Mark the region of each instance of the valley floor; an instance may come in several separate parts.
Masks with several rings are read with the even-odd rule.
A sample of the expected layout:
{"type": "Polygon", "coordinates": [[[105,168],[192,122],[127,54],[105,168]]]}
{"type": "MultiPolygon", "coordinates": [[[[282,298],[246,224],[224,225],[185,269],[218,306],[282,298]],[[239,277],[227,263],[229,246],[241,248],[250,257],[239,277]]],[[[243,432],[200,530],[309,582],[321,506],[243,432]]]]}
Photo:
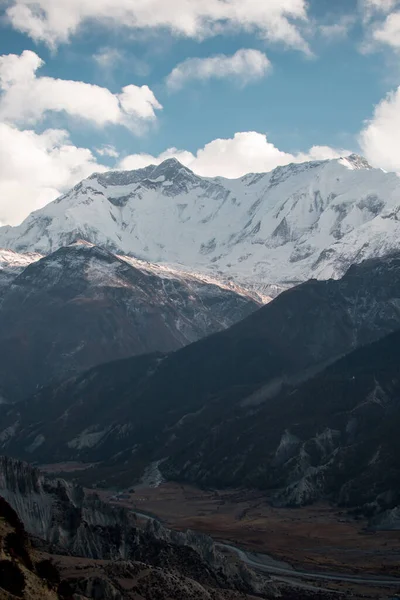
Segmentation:
{"type": "Polygon", "coordinates": [[[353,573],[365,573],[400,576],[400,531],[386,532],[369,532],[366,528],[366,521],[350,518],[347,513],[327,504],[319,504],[299,509],[275,508],[268,505],[263,494],[257,492],[202,490],[189,486],[168,483],[156,488],[139,488],[132,494],[123,494],[119,497],[113,492],[97,491],[104,499],[159,518],[169,527],[180,530],[192,529],[206,533],[218,540],[228,541],[247,550],[269,554],[296,567],[339,571],[353,573]]]}
{"type": "MultiPolygon", "coordinates": [[[[352,519],[347,513],[327,504],[321,504],[299,509],[274,508],[268,505],[264,495],[258,492],[202,490],[189,486],[172,483],[166,483],[156,488],[136,488],[134,492],[117,495],[113,492],[100,491],[102,498],[112,503],[126,506],[141,513],[158,518],[170,528],[180,530],[192,529],[206,533],[219,541],[231,544],[248,552],[275,557],[277,567],[292,566],[296,569],[316,573],[348,574],[367,578],[365,583],[358,584],[347,581],[329,581],[329,575],[324,579],[302,578],[302,585],[316,585],[357,598],[393,598],[400,590],[400,586],[382,586],[368,583],[368,577],[382,579],[400,579],[400,532],[372,532],[367,530],[365,521],[352,519]]],[[[274,578],[284,580],[286,576],[276,573],[274,578]]]]}
{"type": "MultiPolygon", "coordinates": [[[[380,599],[400,597],[400,531],[376,532],[369,531],[365,520],[352,518],[347,512],[327,503],[297,509],[275,508],[268,505],[265,494],[255,491],[233,490],[202,490],[191,486],[171,483],[162,483],[159,487],[139,487],[118,494],[114,491],[94,490],[102,499],[113,504],[124,506],[141,514],[158,519],[171,529],[186,531],[192,529],[209,535],[218,541],[242,550],[256,560],[279,568],[292,567],[299,571],[305,571],[316,576],[298,578],[277,572],[272,577],[278,583],[294,583],[299,586],[354,598],[369,598],[380,599]],[[369,580],[392,580],[391,585],[378,585],[369,580]],[[360,583],[349,581],[352,577],[366,580],[360,583]],[[392,584],[398,577],[399,587],[392,584]],[[329,580],[329,575],[334,576],[334,581],[329,580]],[[327,578],[321,578],[321,574],[327,574],[327,578]]],[[[75,472],[77,465],[47,465],[45,470],[53,472],[75,472]]]]}

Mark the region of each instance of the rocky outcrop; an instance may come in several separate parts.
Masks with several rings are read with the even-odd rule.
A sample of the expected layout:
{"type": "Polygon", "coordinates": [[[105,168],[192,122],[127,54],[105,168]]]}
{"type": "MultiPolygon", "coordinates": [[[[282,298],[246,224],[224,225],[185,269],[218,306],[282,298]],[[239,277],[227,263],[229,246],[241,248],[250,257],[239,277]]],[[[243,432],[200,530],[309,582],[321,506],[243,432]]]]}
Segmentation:
{"type": "Polygon", "coordinates": [[[0,600],[12,600],[16,598],[23,598],[27,600],[60,600],[64,597],[57,593],[60,576],[58,570],[53,566],[43,562],[33,549],[31,541],[25,530],[24,526],[14,509],[0,496],[0,600]]]}
{"type": "MultiPolygon", "coordinates": [[[[45,541],[44,548],[58,554],[67,554],[93,560],[121,561],[119,569],[135,570],[131,563],[141,562],[156,569],[154,576],[173,583],[177,574],[195,581],[194,588],[232,589],[244,593],[260,592],[265,593],[272,588],[265,579],[260,578],[244,566],[227,560],[218,550],[210,538],[194,532],[180,533],[171,531],[149,519],[144,529],[138,527],[135,516],[122,508],[115,508],[104,503],[95,495],[86,496],[80,487],[60,479],[50,479],[29,465],[6,457],[0,457],[0,494],[14,509],[30,534],[45,541]]],[[[80,577],[74,589],[83,594],[93,594],[95,589],[104,589],[106,596],[112,597],[114,587],[108,578],[103,584],[101,577],[87,579],[80,577]]]]}

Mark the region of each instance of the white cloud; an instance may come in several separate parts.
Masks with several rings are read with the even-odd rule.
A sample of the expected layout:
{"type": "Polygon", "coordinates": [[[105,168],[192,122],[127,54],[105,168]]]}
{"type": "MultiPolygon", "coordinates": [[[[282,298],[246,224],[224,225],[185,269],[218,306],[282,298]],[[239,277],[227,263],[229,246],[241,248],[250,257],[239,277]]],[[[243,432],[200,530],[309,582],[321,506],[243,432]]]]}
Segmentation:
{"type": "Polygon", "coordinates": [[[232,28],[254,32],[274,42],[278,42],[308,52],[308,47],[301,33],[301,25],[307,21],[307,0],[174,0],[170,2],[163,0],[56,0],[9,0],[7,15],[14,28],[28,34],[36,41],[43,41],[52,46],[68,41],[83,23],[92,20],[113,26],[117,25],[132,29],[167,28],[175,35],[198,38],[215,35],[232,28]]]}
{"type": "Polygon", "coordinates": [[[118,96],[119,103],[123,113],[123,117],[122,120],[126,120],[126,117],[133,115],[142,119],[146,119],[151,120],[155,119],[155,109],[160,110],[162,107],[156,99],[150,88],[146,84],[140,87],[133,85],[128,85],[123,88],[121,93],[118,96]]]}
{"type": "Polygon", "coordinates": [[[366,123],[364,130],[360,133],[360,145],[364,154],[371,164],[389,171],[393,171],[400,174],[400,86],[396,91],[392,92],[376,106],[374,114],[372,119],[366,123]]]}
{"type": "Polygon", "coordinates": [[[144,122],[150,122],[156,119],[155,111],[162,108],[149,87],[130,85],[123,88],[120,94],[113,94],[106,88],[82,82],[58,79],[37,76],[36,72],[44,64],[38,55],[31,51],[24,51],[20,56],[11,54],[0,56],[0,118],[10,123],[33,124],[41,120],[50,112],[64,112],[71,116],[88,121],[97,126],[103,126],[109,124],[121,124],[140,134],[144,122]]]}
{"type": "Polygon", "coordinates": [[[335,159],[341,157],[350,155],[352,153],[350,150],[342,149],[337,149],[327,146],[321,146],[317,145],[311,147],[308,152],[304,153],[300,152],[294,155],[294,162],[304,162],[311,161],[328,160],[335,159]]]}
{"type": "Polygon", "coordinates": [[[184,86],[186,82],[193,80],[202,80],[231,78],[243,85],[263,78],[272,68],[269,60],[265,54],[255,49],[240,49],[233,56],[228,56],[221,54],[206,58],[190,58],[178,64],[169,75],[166,80],[168,87],[172,90],[177,90],[184,86]]]}
{"type": "Polygon", "coordinates": [[[385,21],[374,29],[372,36],[375,41],[381,43],[386,44],[396,49],[400,49],[400,12],[395,12],[388,15],[385,21]]]}
{"type": "Polygon", "coordinates": [[[47,130],[40,135],[30,130],[21,131],[10,125],[1,122],[0,127],[0,223],[17,224],[32,211],[43,206],[80,181],[95,171],[105,170],[105,167],[97,163],[90,150],[72,145],[66,132],[62,130],[47,130]]]}
{"type": "Polygon", "coordinates": [[[400,10],[400,0],[360,0],[361,15],[365,28],[366,38],[360,46],[360,51],[367,54],[374,51],[381,46],[385,45],[398,50],[400,47],[400,10]]]}
{"type": "Polygon", "coordinates": [[[113,145],[103,145],[102,147],[98,148],[95,149],[95,152],[100,156],[105,156],[113,158],[117,158],[119,157],[119,153],[113,145]]]}
{"type": "Polygon", "coordinates": [[[136,154],[125,157],[119,164],[119,168],[127,170],[141,168],[151,164],[158,164],[168,158],[174,157],[198,174],[204,176],[224,176],[230,178],[236,178],[250,172],[267,172],[278,166],[288,164],[292,162],[302,162],[310,160],[322,160],[351,154],[346,150],[337,150],[324,146],[313,146],[308,153],[291,154],[281,151],[269,142],[266,135],[255,132],[240,132],[235,134],[233,138],[225,139],[216,139],[206,145],[194,154],[190,152],[173,148],[169,149],[158,156],[153,156],[146,154],[136,154]]]}

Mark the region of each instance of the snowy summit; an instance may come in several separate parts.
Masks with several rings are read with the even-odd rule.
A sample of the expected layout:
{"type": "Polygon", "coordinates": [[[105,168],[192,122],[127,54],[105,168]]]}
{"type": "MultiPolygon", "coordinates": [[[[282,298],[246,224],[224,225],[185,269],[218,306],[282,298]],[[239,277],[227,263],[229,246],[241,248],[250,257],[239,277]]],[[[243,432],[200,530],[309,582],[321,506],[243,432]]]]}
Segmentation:
{"type": "Polygon", "coordinates": [[[372,168],[363,157],[351,155],[344,158],[287,165],[262,174],[249,174],[237,179],[199,177],[175,159],[134,171],[116,171],[92,175],[46,207],[31,214],[20,226],[0,228],[0,246],[20,252],[36,252],[47,254],[78,239],[83,239],[117,253],[129,255],[146,261],[177,266],[181,269],[193,270],[261,289],[270,284],[287,285],[315,277],[323,279],[340,277],[349,266],[366,258],[381,256],[399,247],[400,227],[397,215],[400,209],[400,180],[395,174],[372,168]]]}

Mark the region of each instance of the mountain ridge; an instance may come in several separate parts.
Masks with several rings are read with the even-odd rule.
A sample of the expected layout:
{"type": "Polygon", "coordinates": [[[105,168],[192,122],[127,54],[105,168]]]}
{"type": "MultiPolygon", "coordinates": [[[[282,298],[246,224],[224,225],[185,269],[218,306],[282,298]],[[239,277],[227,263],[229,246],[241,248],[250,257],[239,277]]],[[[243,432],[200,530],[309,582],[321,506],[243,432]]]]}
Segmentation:
{"type": "MultiPolygon", "coordinates": [[[[203,339],[171,354],[146,355],[104,365],[55,386],[50,386],[19,406],[2,408],[1,446],[4,452],[43,463],[73,461],[98,464],[80,475],[90,482],[108,486],[128,486],[143,475],[145,468],[162,460],[161,471],[199,483],[218,485],[240,484],[227,469],[225,479],[218,470],[228,464],[231,455],[239,473],[241,461],[235,452],[235,442],[241,438],[234,427],[246,422],[248,413],[257,415],[263,404],[268,405],[284,395],[285,390],[300,387],[347,354],[400,329],[400,252],[390,258],[370,260],[352,267],[341,281],[310,281],[284,292],[273,301],[230,328],[203,339]],[[212,464],[201,454],[205,447],[209,457],[219,446],[225,454],[212,464]],[[178,456],[185,457],[185,448],[190,449],[182,463],[178,456]],[[56,424],[57,438],[53,433],[56,424]]],[[[280,439],[294,424],[290,410],[269,437],[279,445],[280,439]]],[[[265,431],[268,427],[260,417],[253,425],[265,431]]]]}
{"type": "Polygon", "coordinates": [[[362,157],[351,155],[346,158],[287,165],[267,173],[249,174],[235,180],[199,177],[175,159],[134,171],[119,171],[95,174],[76,185],[73,189],[45,207],[31,214],[19,227],[0,227],[0,245],[18,251],[34,250],[45,254],[81,238],[119,254],[125,254],[154,263],[165,263],[178,268],[210,274],[261,290],[268,284],[290,285],[315,277],[320,279],[339,278],[352,263],[374,256],[381,256],[398,248],[399,230],[397,215],[400,210],[400,177],[371,167],[362,157]]]}
{"type": "Polygon", "coordinates": [[[33,262],[15,277],[9,285],[3,288],[0,304],[0,352],[3,357],[0,366],[0,389],[5,400],[21,399],[42,385],[101,363],[136,354],[157,351],[165,352],[175,350],[204,336],[227,327],[259,307],[262,303],[256,294],[248,293],[237,286],[220,284],[209,278],[144,263],[128,257],[120,257],[87,242],[80,241],[62,248],[38,260],[35,254],[33,262]]]}

